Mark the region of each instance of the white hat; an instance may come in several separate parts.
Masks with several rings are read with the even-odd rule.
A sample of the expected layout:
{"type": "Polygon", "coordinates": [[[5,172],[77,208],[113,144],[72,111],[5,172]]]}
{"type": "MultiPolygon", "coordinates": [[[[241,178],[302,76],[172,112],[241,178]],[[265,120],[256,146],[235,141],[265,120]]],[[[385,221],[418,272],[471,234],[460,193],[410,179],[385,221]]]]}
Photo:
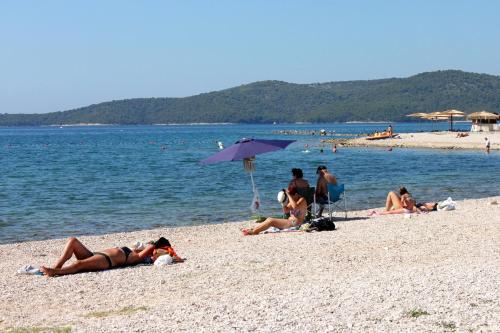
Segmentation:
{"type": "Polygon", "coordinates": [[[284,190],[282,190],[278,192],[277,199],[280,203],[284,204],[287,198],[287,196],[284,190]]]}

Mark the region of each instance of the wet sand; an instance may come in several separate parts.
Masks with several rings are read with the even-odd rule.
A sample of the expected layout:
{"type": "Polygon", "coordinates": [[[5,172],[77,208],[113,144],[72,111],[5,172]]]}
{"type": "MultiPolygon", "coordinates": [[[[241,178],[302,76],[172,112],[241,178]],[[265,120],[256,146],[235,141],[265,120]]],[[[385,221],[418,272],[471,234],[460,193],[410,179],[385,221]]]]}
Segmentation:
{"type": "Polygon", "coordinates": [[[492,201],[500,202],[499,197],[459,201],[455,211],[413,215],[409,218],[399,215],[367,218],[368,211],[349,212],[349,221],[338,221],[336,231],[316,233],[300,232],[242,236],[239,229],[250,226],[251,222],[151,230],[80,238],[93,250],[132,244],[136,240],[147,241],[163,235],[169,238],[179,255],[188,259],[185,263],[162,267],[142,266],[53,278],[15,275],[16,270],[24,264],[49,264],[54,262],[65,243],[63,239],[0,245],[0,331],[25,328],[69,329],[73,332],[143,332],[147,331],[240,332],[500,332],[500,205],[490,205],[492,201]]]}

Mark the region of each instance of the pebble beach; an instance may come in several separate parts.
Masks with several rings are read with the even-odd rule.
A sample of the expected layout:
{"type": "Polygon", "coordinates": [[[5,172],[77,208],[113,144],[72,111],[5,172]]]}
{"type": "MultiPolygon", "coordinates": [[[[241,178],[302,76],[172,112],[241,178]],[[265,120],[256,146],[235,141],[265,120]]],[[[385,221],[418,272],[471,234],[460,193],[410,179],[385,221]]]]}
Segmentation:
{"type": "Polygon", "coordinates": [[[0,332],[139,332],[154,331],[219,332],[451,332],[500,332],[500,206],[498,197],[458,201],[456,210],[420,214],[367,217],[369,210],[349,212],[348,220],[337,219],[337,230],[328,232],[286,232],[243,237],[240,229],[253,225],[251,221],[189,227],[165,228],[133,232],[82,237],[82,241],[93,251],[109,247],[129,245],[138,240],[147,241],[163,236],[169,238],[178,254],[187,259],[184,263],[161,267],[139,266],[51,278],[40,276],[15,275],[16,270],[26,264],[38,265],[54,263],[66,240],[61,239],[0,245],[0,332]]]}

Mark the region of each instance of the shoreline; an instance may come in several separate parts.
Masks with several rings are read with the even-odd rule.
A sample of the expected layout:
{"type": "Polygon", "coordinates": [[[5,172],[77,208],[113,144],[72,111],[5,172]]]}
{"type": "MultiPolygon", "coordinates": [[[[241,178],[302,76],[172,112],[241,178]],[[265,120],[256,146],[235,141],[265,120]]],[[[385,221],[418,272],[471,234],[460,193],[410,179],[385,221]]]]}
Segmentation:
{"type": "Polygon", "coordinates": [[[114,246],[128,246],[136,240],[145,241],[163,236],[169,238],[178,254],[188,260],[184,263],[166,267],[142,266],[53,278],[34,276],[17,276],[13,273],[24,264],[52,264],[62,249],[66,239],[57,239],[0,245],[0,285],[3,291],[0,304],[0,331],[15,328],[70,328],[72,332],[113,331],[143,331],[153,329],[200,331],[355,331],[445,331],[449,326],[461,331],[499,331],[500,325],[496,319],[500,314],[499,294],[500,256],[500,205],[489,205],[493,201],[500,202],[500,196],[486,198],[457,201],[457,210],[414,215],[409,219],[400,214],[367,218],[368,210],[350,212],[348,221],[337,220],[337,231],[313,233],[300,232],[242,236],[239,229],[252,225],[249,221],[187,227],[165,228],[122,233],[80,237],[93,251],[114,246]]]}
{"type": "Polygon", "coordinates": [[[322,140],[326,143],[336,143],[343,146],[350,147],[361,147],[404,148],[423,148],[440,149],[463,150],[485,150],[485,137],[489,137],[491,144],[491,150],[500,150],[500,132],[464,132],[470,134],[466,137],[456,138],[457,132],[420,132],[418,133],[398,133],[399,137],[379,140],[367,140],[366,137],[340,140],[322,140]]]}

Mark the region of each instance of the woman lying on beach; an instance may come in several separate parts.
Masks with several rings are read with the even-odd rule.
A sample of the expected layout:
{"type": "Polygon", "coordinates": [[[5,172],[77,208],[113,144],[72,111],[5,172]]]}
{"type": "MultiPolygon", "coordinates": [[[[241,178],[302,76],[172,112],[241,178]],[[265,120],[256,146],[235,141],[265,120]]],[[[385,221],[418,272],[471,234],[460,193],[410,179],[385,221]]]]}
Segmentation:
{"type": "Polygon", "coordinates": [[[105,270],[117,267],[123,267],[135,265],[141,263],[151,263],[154,250],[158,248],[170,247],[168,240],[162,237],[158,241],[153,244],[149,244],[142,250],[132,250],[127,247],[117,247],[105,249],[100,252],[92,252],[75,237],[70,237],[67,242],[61,256],[52,268],[41,266],[39,270],[49,276],[74,274],[79,272],[98,271],[105,270]],[[64,267],[64,265],[74,254],[77,260],[73,263],[64,267]]]}
{"type": "Polygon", "coordinates": [[[369,213],[369,216],[385,215],[392,214],[404,214],[424,212],[437,211],[438,202],[433,202],[415,203],[415,201],[405,187],[401,187],[399,191],[399,195],[392,191],[388,193],[386,201],[385,211],[379,212],[373,211],[369,213]]]}
{"type": "Polygon", "coordinates": [[[417,207],[415,201],[405,187],[401,187],[399,190],[399,195],[392,191],[388,193],[385,207],[385,211],[380,212],[372,211],[369,216],[379,215],[398,214],[404,214],[417,212],[417,207]]]}
{"type": "Polygon", "coordinates": [[[418,210],[418,211],[423,212],[437,211],[438,203],[436,202],[426,202],[424,203],[417,203],[416,206],[418,210]]]}
{"type": "Polygon", "coordinates": [[[298,194],[296,188],[292,186],[286,190],[286,194],[288,199],[288,203],[283,207],[284,214],[290,214],[290,217],[286,219],[282,219],[269,217],[257,226],[257,227],[249,229],[243,229],[242,231],[244,235],[256,235],[265,230],[271,227],[275,227],[281,229],[285,229],[293,227],[298,227],[303,223],[307,209],[307,203],[305,199],[298,194]]]}

